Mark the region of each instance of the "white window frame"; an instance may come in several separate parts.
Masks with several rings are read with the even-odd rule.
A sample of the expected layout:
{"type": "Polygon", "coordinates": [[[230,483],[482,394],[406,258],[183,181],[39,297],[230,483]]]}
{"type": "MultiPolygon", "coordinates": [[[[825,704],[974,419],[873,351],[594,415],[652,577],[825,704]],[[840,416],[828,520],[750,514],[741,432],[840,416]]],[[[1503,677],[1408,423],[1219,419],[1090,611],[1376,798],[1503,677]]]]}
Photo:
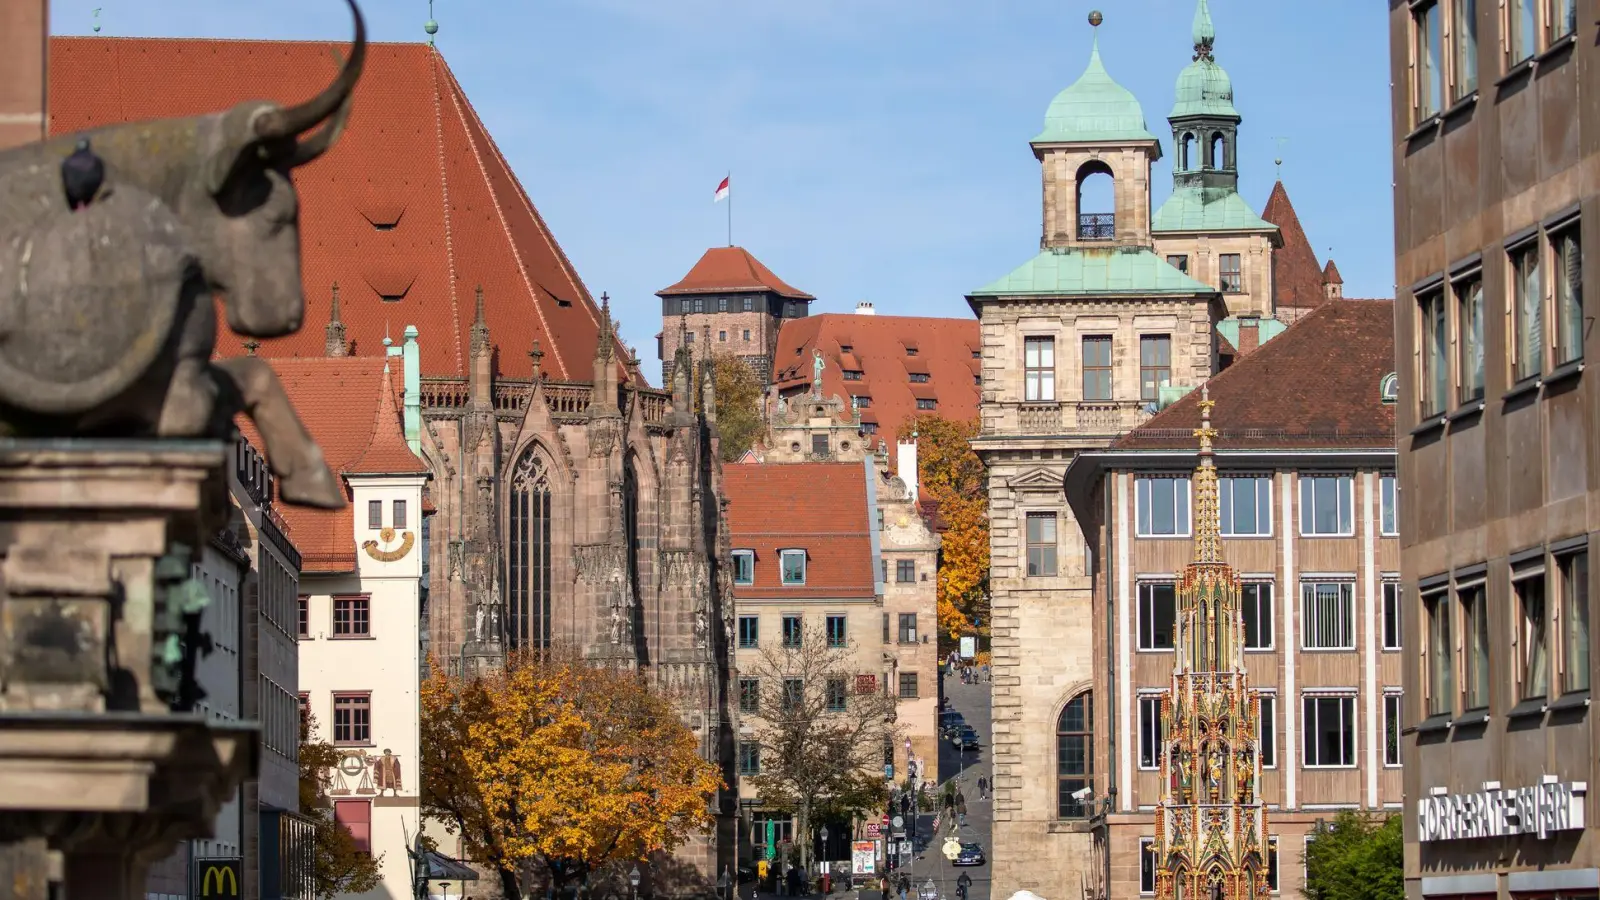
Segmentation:
{"type": "Polygon", "coordinates": [[[1399,536],[1398,510],[1398,484],[1395,472],[1381,472],[1379,476],[1379,534],[1386,537],[1399,536]]]}
{"type": "MultiPolygon", "coordinates": [[[[1253,647],[1246,644],[1241,648],[1247,653],[1275,651],[1275,627],[1276,623],[1275,606],[1276,589],[1275,582],[1269,579],[1241,578],[1241,588],[1248,585],[1253,585],[1266,588],[1268,595],[1266,602],[1266,627],[1264,631],[1260,626],[1260,603],[1257,608],[1257,632],[1266,638],[1264,645],[1253,647]]],[[[1241,590],[1241,615],[1247,614],[1243,606],[1243,593],[1241,590]]]]}
{"type": "MultiPolygon", "coordinates": [[[[1178,604],[1176,594],[1176,582],[1165,579],[1139,580],[1136,589],[1136,626],[1137,630],[1136,643],[1138,652],[1147,653],[1174,653],[1176,646],[1176,620],[1178,604]],[[1153,596],[1147,604],[1146,589],[1162,585],[1173,591],[1173,609],[1174,615],[1170,633],[1172,643],[1172,647],[1160,647],[1146,646],[1146,635],[1147,607],[1153,603],[1153,596]]],[[[1149,632],[1153,644],[1154,631],[1149,632]]]]}
{"type": "Polygon", "coordinates": [[[1052,334],[1028,334],[1023,336],[1024,358],[1024,403],[1050,403],[1056,401],[1056,355],[1055,350],[1056,336],[1052,334]],[[1046,349],[1049,357],[1048,361],[1044,359],[1046,349]],[[1040,351],[1030,355],[1036,348],[1040,351]]]}
{"type": "Polygon", "coordinates": [[[1404,645],[1403,606],[1403,593],[1399,582],[1392,578],[1385,578],[1380,585],[1380,607],[1379,638],[1381,650],[1390,652],[1402,650],[1404,645]],[[1390,644],[1388,624],[1391,616],[1390,609],[1392,603],[1397,642],[1390,644]]]}
{"type": "Polygon", "coordinates": [[[735,561],[733,566],[734,582],[735,586],[746,586],[755,584],[755,551],[747,549],[733,550],[731,555],[735,561]],[[739,559],[748,559],[749,578],[745,580],[739,579],[739,559]]]}
{"type": "Polygon", "coordinates": [[[1357,693],[1350,689],[1306,689],[1301,691],[1301,716],[1302,720],[1301,765],[1307,769],[1354,769],[1358,767],[1360,756],[1360,740],[1359,717],[1357,710],[1357,693]],[[1318,700],[1337,699],[1347,704],[1347,710],[1343,711],[1341,717],[1349,731],[1350,760],[1343,763],[1312,763],[1306,757],[1306,744],[1318,730],[1316,726],[1306,714],[1304,708],[1306,700],[1318,700]]]}
{"type": "Polygon", "coordinates": [[[1354,537],[1354,478],[1351,472],[1308,472],[1300,475],[1297,479],[1299,486],[1299,502],[1300,534],[1304,537],[1354,537]],[[1335,501],[1338,508],[1337,514],[1342,528],[1335,532],[1318,532],[1307,528],[1315,523],[1314,482],[1329,478],[1336,479],[1341,490],[1335,501]]]}
{"type": "Polygon", "coordinates": [[[1140,538],[1188,538],[1192,536],[1192,487],[1188,476],[1148,475],[1135,476],[1136,536],[1140,538]],[[1173,531],[1169,532],[1152,531],[1151,488],[1155,482],[1172,482],[1174,512],[1173,531]],[[1181,482],[1181,489],[1176,485],[1181,482]]]}
{"type": "Polygon", "coordinates": [[[1353,580],[1346,578],[1325,578],[1309,577],[1301,580],[1300,585],[1301,620],[1300,637],[1300,650],[1309,652],[1332,651],[1333,652],[1356,650],[1357,632],[1355,610],[1355,585],[1353,580]],[[1310,645],[1309,640],[1309,630],[1315,621],[1307,609],[1308,597],[1307,588],[1312,590],[1311,596],[1315,596],[1317,587],[1338,586],[1344,608],[1344,623],[1343,630],[1347,632],[1347,642],[1340,645],[1310,645]]]}
{"type": "Polygon", "coordinates": [[[780,553],[779,565],[780,583],[784,586],[802,586],[806,585],[807,554],[804,549],[782,549],[780,553]],[[787,563],[790,558],[797,556],[800,560],[800,577],[798,581],[790,580],[787,576],[788,568],[787,563]]]}
{"type": "Polygon", "coordinates": [[[1276,690],[1270,691],[1257,691],[1258,697],[1264,704],[1270,702],[1273,721],[1271,730],[1264,729],[1258,715],[1257,727],[1260,746],[1265,747],[1271,746],[1272,761],[1270,765],[1262,759],[1261,767],[1265,770],[1276,770],[1279,766],[1278,760],[1279,750],[1277,742],[1279,727],[1281,719],[1281,712],[1276,701],[1278,696],[1276,690]]]}
{"type": "Polygon", "coordinates": [[[1403,692],[1399,690],[1385,690],[1383,694],[1382,724],[1383,732],[1380,742],[1383,748],[1383,766],[1387,769],[1397,769],[1402,766],[1403,752],[1403,692]],[[1395,750],[1395,760],[1390,763],[1388,741],[1391,730],[1396,735],[1395,750]]]}
{"type": "Polygon", "coordinates": [[[1157,867],[1155,857],[1155,839],[1151,837],[1140,837],[1139,842],[1139,893],[1142,897],[1154,895],[1157,867]],[[1150,887],[1147,891],[1145,887],[1146,882],[1145,878],[1147,867],[1150,875],[1150,887]]]}
{"type": "Polygon", "coordinates": [[[1223,537],[1258,538],[1270,538],[1273,534],[1272,497],[1271,474],[1240,473],[1219,477],[1219,515],[1223,537]],[[1248,480],[1256,483],[1255,500],[1258,524],[1258,530],[1253,532],[1238,532],[1233,529],[1233,503],[1235,496],[1230,489],[1230,482],[1248,480]]]}
{"type": "Polygon", "coordinates": [[[1141,771],[1159,771],[1162,755],[1162,749],[1165,735],[1160,713],[1161,701],[1166,693],[1159,691],[1141,691],[1137,696],[1139,711],[1138,737],[1139,743],[1137,768],[1141,771]],[[1146,757],[1146,729],[1147,725],[1153,728],[1154,732],[1150,739],[1152,745],[1150,755],[1146,757]]]}

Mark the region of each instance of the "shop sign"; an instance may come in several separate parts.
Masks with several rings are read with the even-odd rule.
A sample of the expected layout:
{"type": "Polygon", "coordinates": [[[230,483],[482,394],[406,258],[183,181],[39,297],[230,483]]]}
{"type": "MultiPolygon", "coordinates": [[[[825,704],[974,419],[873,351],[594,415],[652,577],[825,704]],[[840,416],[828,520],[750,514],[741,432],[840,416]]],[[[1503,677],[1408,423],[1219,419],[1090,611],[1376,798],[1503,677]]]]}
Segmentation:
{"type": "Polygon", "coordinates": [[[1544,840],[1553,831],[1580,830],[1585,827],[1584,803],[1586,782],[1558,782],[1555,776],[1547,776],[1536,786],[1502,789],[1498,782],[1486,782],[1480,792],[1447,795],[1444,788],[1434,788],[1416,804],[1419,841],[1438,841],[1534,834],[1544,840]]]}
{"type": "Polygon", "coordinates": [[[852,869],[854,875],[870,875],[876,873],[877,841],[853,841],[852,846],[852,869]]]}

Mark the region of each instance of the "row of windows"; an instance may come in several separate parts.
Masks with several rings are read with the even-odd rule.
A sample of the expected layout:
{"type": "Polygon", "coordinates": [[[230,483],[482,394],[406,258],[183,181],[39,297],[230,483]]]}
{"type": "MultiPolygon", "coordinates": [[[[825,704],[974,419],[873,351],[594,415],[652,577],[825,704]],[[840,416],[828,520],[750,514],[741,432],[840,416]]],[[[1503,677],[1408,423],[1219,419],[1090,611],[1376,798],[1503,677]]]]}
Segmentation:
{"type": "MultiPolygon", "coordinates": [[[[335,596],[332,601],[331,628],[327,636],[335,639],[364,638],[371,637],[370,595],[354,595],[350,596],[335,596]]],[[[303,639],[310,638],[310,598],[302,595],[299,599],[298,636],[303,639]]]]}
{"type": "MultiPolygon", "coordinates": [[[[1300,529],[1301,536],[1354,536],[1354,477],[1348,474],[1314,473],[1299,475],[1300,529]]],[[[1137,537],[1189,537],[1191,532],[1191,488],[1188,476],[1139,476],[1135,478],[1136,532],[1137,537]]],[[[1218,478],[1221,531],[1224,536],[1263,537],[1272,535],[1272,478],[1268,475],[1232,475],[1218,478]]],[[[1398,534],[1396,481],[1394,474],[1384,473],[1379,478],[1379,534],[1389,536],[1398,534]]]]}
{"type": "Polygon", "coordinates": [[[757,298],[753,296],[733,297],[722,296],[713,298],[698,297],[675,299],[665,299],[664,304],[664,315],[682,315],[694,313],[741,311],[750,312],[756,309],[757,298]]]}
{"type": "MultiPolygon", "coordinates": [[[[905,584],[917,582],[917,575],[916,564],[914,560],[901,559],[895,560],[894,583],[905,584]]],[[[882,581],[888,582],[890,573],[889,568],[890,560],[880,559],[882,581]]],[[[923,573],[922,577],[925,581],[928,573],[923,573]]]]}
{"type": "Polygon", "coordinates": [[[298,574],[282,564],[275,556],[263,547],[257,554],[258,565],[257,578],[258,604],[268,620],[286,636],[291,634],[291,621],[292,599],[298,595],[298,574]]]}
{"type": "MultiPolygon", "coordinates": [[[[748,344],[751,340],[751,331],[748,329],[742,329],[742,341],[748,344]]],[[[718,330],[718,342],[727,342],[729,333],[725,330],[718,330]]],[[[695,333],[690,331],[684,333],[685,342],[690,344],[694,343],[695,333]]]]}
{"type": "MultiPolygon", "coordinates": [[[[1113,338],[1109,335],[1089,335],[1081,338],[1080,364],[1082,381],[1081,399],[1088,401],[1109,401],[1113,399],[1113,338]]],[[[1048,336],[1025,336],[1024,341],[1024,402],[1054,402],[1056,398],[1056,359],[1055,338],[1048,336]]],[[[1140,399],[1153,402],[1159,400],[1160,389],[1172,383],[1172,347],[1170,335],[1141,335],[1139,361],[1140,399]]]]}
{"type": "MultiPolygon", "coordinates": [[[[806,574],[807,552],[802,549],[785,549],[779,551],[779,571],[781,585],[802,586],[806,584],[806,574]]],[[[735,585],[754,585],[755,579],[756,551],[748,549],[732,550],[733,573],[735,585]]]]}
{"type": "MultiPolygon", "coordinates": [[[[1479,80],[1477,0],[1422,0],[1411,5],[1411,87],[1412,125],[1419,125],[1444,111],[1448,102],[1462,101],[1478,89],[1479,80]]],[[[1529,61],[1539,53],[1575,36],[1577,28],[1577,0],[1500,0],[1500,48],[1503,71],[1508,73],[1529,61]]]]}
{"type": "MultiPolygon", "coordinates": [[[[754,741],[740,741],[737,753],[739,776],[753,776],[761,774],[761,745],[754,741]]],[[[761,710],[761,687],[758,679],[740,677],[739,682],[740,713],[759,714],[761,710]]],[[[829,678],[824,698],[827,712],[843,712],[848,708],[848,681],[843,678],[829,678]]],[[[780,708],[787,709],[799,704],[803,693],[803,681],[797,678],[786,678],[777,699],[780,708]]],[[[901,671],[898,675],[898,698],[908,700],[918,699],[920,695],[918,673],[901,671]]],[[[885,758],[892,766],[893,752],[892,741],[885,741],[885,758]]]]}
{"type": "MultiPolygon", "coordinates": [[[[1241,254],[1219,254],[1219,290],[1224,293],[1243,293],[1242,264],[1241,254]]],[[[1184,274],[1189,274],[1189,255],[1173,255],[1166,256],[1167,263],[1184,274]]],[[[1215,155],[1223,148],[1221,135],[1215,135],[1213,146],[1213,168],[1223,168],[1215,159],[1215,155]]]]}
{"type": "Polygon", "coordinates": [[[1490,707],[1493,670],[1491,635],[1505,628],[1510,628],[1512,657],[1507,667],[1516,700],[1532,702],[1529,710],[1541,711],[1555,681],[1560,693],[1587,691],[1590,687],[1589,658],[1588,555],[1586,550],[1550,555],[1555,577],[1549,577],[1546,559],[1542,556],[1510,569],[1509,620],[1496,625],[1488,601],[1486,572],[1456,579],[1452,585],[1420,592],[1427,637],[1427,710],[1430,715],[1453,715],[1456,711],[1481,710],[1490,707]]]}
{"type": "Polygon", "coordinates": [[[258,700],[261,712],[263,745],[269,750],[294,761],[298,760],[300,713],[298,696],[285,690],[273,680],[264,675],[259,675],[258,700]]]}
{"type": "MultiPolygon", "coordinates": [[[[401,498],[391,502],[392,513],[389,526],[397,530],[409,528],[407,502],[401,498]]],[[[380,500],[368,500],[368,530],[381,530],[384,526],[383,518],[384,502],[380,500]]]]}
{"type": "MultiPolygon", "coordinates": [[[[1356,723],[1358,719],[1354,692],[1302,691],[1302,719],[1301,765],[1310,768],[1354,767],[1358,764],[1356,723]]],[[[1139,732],[1138,767],[1142,770],[1158,770],[1166,735],[1161,714],[1162,693],[1145,693],[1138,697],[1139,732]]],[[[1278,767],[1277,696],[1275,692],[1259,692],[1258,737],[1261,767],[1271,769],[1278,767]]],[[[1401,693],[1387,691],[1383,697],[1383,758],[1385,767],[1400,767],[1401,693]]]]}
{"type": "MultiPolygon", "coordinates": [[[[1580,231],[1577,223],[1568,219],[1542,228],[1507,246],[1507,316],[1510,326],[1506,360],[1508,382],[1514,386],[1582,359],[1584,320],[1580,231]]],[[[1465,405],[1482,399],[1485,391],[1485,301],[1481,266],[1459,272],[1434,286],[1417,291],[1418,413],[1423,420],[1445,413],[1452,401],[1465,405]]]]}
{"type": "MultiPolygon", "coordinates": [[[[830,614],[825,617],[824,635],[828,648],[842,648],[848,646],[848,620],[845,614],[830,614]]],[[[797,612],[781,616],[781,646],[791,648],[801,647],[804,639],[803,617],[797,612]]],[[[760,617],[756,615],[739,615],[738,620],[738,645],[742,650],[760,647],[760,617]]],[[[899,618],[899,639],[901,643],[917,643],[917,617],[915,613],[900,613],[899,618]]],[[[890,614],[885,612],[883,622],[884,641],[888,643],[890,632],[890,614]]]]}
{"type": "MultiPolygon", "coordinates": [[[[1300,646],[1301,650],[1355,650],[1356,646],[1354,583],[1350,581],[1308,581],[1301,581],[1300,646]]],[[[1171,582],[1141,581],[1137,590],[1137,623],[1138,649],[1144,651],[1169,651],[1175,648],[1177,613],[1176,585],[1171,582]]],[[[1244,582],[1241,586],[1241,612],[1244,628],[1244,649],[1268,651],[1275,649],[1273,582],[1244,582]]],[[[1400,588],[1396,582],[1383,582],[1382,589],[1381,647],[1385,650],[1401,650],[1401,629],[1400,588]]]]}

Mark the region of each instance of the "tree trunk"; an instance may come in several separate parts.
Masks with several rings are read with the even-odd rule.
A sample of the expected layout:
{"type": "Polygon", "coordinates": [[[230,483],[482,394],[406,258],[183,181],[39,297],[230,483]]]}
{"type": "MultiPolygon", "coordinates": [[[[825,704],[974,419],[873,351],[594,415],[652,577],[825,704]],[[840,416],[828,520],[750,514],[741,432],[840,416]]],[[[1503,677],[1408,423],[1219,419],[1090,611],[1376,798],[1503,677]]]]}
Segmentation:
{"type": "Polygon", "coordinates": [[[522,895],[520,889],[520,881],[516,870],[502,864],[495,867],[500,879],[502,893],[506,900],[522,900],[522,895]]]}
{"type": "Polygon", "coordinates": [[[809,886],[811,845],[810,822],[809,816],[810,804],[809,799],[803,799],[801,806],[800,814],[801,848],[801,873],[807,887],[809,886]]]}

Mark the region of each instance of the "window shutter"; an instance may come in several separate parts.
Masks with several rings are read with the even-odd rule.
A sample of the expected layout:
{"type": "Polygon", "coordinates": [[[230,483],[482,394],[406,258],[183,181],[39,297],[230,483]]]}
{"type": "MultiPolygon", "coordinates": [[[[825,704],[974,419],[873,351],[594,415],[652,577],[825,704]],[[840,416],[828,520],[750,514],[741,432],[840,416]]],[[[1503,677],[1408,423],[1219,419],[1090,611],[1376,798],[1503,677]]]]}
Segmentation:
{"type": "Polygon", "coordinates": [[[360,851],[371,854],[371,802],[364,800],[337,800],[334,805],[335,819],[336,823],[347,830],[351,835],[360,851]]]}

